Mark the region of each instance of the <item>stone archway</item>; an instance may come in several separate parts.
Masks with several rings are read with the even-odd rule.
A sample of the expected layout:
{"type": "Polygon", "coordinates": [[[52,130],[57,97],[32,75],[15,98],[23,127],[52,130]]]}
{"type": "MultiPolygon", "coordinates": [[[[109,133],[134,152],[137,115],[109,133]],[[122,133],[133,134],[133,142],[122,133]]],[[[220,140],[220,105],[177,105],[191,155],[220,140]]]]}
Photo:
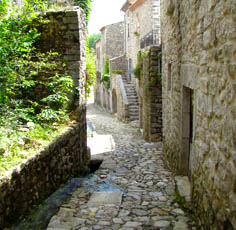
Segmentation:
{"type": "Polygon", "coordinates": [[[116,91],[114,88],[112,91],[112,111],[113,113],[117,113],[117,96],[116,91]]]}

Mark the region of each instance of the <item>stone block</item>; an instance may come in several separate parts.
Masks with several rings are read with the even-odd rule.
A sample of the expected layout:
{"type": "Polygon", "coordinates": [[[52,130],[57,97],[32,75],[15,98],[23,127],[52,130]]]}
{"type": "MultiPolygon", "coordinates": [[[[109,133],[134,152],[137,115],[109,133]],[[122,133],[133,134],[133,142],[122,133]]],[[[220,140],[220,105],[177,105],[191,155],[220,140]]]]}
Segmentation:
{"type": "Polygon", "coordinates": [[[181,69],[182,85],[183,85],[189,88],[194,89],[196,88],[196,82],[195,84],[197,77],[197,69],[195,65],[194,65],[188,64],[190,65],[181,65],[181,69]]]}
{"type": "Polygon", "coordinates": [[[65,55],[63,58],[64,61],[79,61],[80,60],[80,56],[78,54],[76,55],[65,55]]]}
{"type": "Polygon", "coordinates": [[[76,17],[64,17],[63,19],[63,23],[68,24],[77,24],[78,26],[78,18],[76,17]]]}
{"type": "Polygon", "coordinates": [[[232,63],[228,65],[228,70],[229,74],[232,78],[232,79],[236,81],[236,63],[232,63]]]}
{"type": "Polygon", "coordinates": [[[77,17],[78,16],[78,12],[74,10],[67,10],[69,11],[65,11],[65,16],[68,17],[77,17]]]}
{"type": "Polygon", "coordinates": [[[176,176],[175,179],[177,187],[178,192],[181,197],[184,197],[187,202],[190,202],[191,200],[191,186],[189,180],[187,176],[176,176]]]}
{"type": "Polygon", "coordinates": [[[96,207],[102,205],[107,205],[111,204],[116,205],[120,205],[122,200],[122,193],[120,192],[94,192],[90,198],[88,202],[88,207],[96,207]]]}

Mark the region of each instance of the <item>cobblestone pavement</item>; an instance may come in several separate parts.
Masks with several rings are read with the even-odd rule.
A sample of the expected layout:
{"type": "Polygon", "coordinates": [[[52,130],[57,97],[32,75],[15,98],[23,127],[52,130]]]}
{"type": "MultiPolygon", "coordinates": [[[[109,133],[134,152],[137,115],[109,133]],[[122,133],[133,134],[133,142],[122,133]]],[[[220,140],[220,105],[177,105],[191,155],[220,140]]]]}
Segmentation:
{"type": "Polygon", "coordinates": [[[88,121],[94,125],[95,131],[93,138],[89,138],[89,142],[92,146],[92,154],[98,154],[92,157],[95,158],[103,157],[104,160],[100,168],[95,173],[96,183],[101,184],[108,182],[114,185],[119,190],[115,191],[91,192],[81,187],[76,190],[68,201],[61,207],[59,211],[51,220],[48,226],[47,230],[78,230],[123,229],[127,230],[138,229],[169,229],[180,230],[195,229],[193,220],[175,202],[175,186],[173,178],[171,174],[164,166],[162,159],[161,145],[146,143],[140,136],[134,123],[126,124],[120,122],[113,116],[104,112],[92,104],[88,106],[88,121]],[[101,154],[99,151],[108,151],[101,154]]]}

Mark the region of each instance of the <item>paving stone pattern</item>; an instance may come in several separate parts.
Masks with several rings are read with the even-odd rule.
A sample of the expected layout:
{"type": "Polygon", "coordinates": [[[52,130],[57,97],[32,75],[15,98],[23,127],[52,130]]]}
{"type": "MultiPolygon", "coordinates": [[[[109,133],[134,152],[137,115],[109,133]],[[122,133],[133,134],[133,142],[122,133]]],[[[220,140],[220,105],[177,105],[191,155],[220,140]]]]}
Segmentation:
{"type": "Polygon", "coordinates": [[[175,196],[175,187],[174,180],[171,173],[165,167],[162,158],[161,144],[149,144],[142,140],[138,132],[137,123],[133,122],[127,124],[119,122],[115,117],[102,111],[101,109],[92,104],[88,106],[88,121],[93,123],[96,132],[100,134],[109,134],[113,136],[115,145],[115,149],[109,152],[103,153],[104,162],[96,173],[98,177],[97,183],[103,183],[104,180],[109,180],[123,191],[122,198],[119,192],[117,192],[117,199],[114,193],[106,195],[106,190],[102,194],[98,192],[98,196],[82,188],[78,188],[72,195],[70,199],[61,207],[59,211],[51,220],[48,226],[47,230],[88,230],[111,229],[123,229],[127,230],[138,229],[172,229],[177,230],[198,229],[194,226],[194,222],[188,214],[184,212],[174,200],[175,196]],[[100,196],[100,202],[95,202],[95,206],[91,205],[91,198],[97,201],[100,196]]]}

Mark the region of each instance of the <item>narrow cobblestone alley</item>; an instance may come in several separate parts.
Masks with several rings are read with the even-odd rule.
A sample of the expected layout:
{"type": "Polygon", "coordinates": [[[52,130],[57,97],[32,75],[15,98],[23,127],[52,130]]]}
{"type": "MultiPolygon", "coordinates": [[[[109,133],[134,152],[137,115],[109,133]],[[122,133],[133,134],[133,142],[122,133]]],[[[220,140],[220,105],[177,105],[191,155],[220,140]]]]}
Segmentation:
{"type": "Polygon", "coordinates": [[[51,220],[48,226],[47,230],[72,230],[127,229],[169,229],[180,230],[195,229],[193,220],[174,202],[175,196],[175,187],[173,178],[171,174],[164,166],[162,159],[161,144],[146,143],[140,136],[134,123],[125,124],[119,121],[113,116],[104,112],[93,104],[88,105],[87,118],[88,123],[92,123],[95,130],[93,136],[88,141],[92,149],[92,158],[95,159],[103,158],[104,160],[100,167],[92,177],[95,183],[102,186],[104,189],[96,189],[92,191],[82,186],[76,190],[68,201],[61,207],[59,211],[51,220]],[[106,188],[106,184],[113,185],[106,188]]]}

